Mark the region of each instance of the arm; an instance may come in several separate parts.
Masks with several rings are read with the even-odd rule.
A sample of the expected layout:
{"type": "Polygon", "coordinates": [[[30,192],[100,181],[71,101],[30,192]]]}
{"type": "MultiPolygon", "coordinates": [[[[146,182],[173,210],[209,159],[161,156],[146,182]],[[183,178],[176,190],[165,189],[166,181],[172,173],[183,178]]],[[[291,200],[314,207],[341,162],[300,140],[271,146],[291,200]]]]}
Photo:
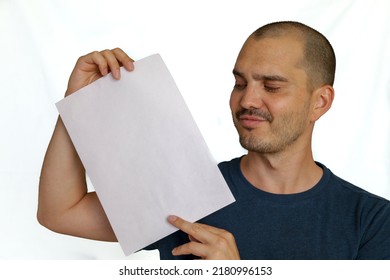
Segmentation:
{"type": "MultiPolygon", "coordinates": [[[[84,168],[60,117],[59,117],[45,156],[40,177],[37,219],[42,225],[56,232],[92,239],[110,241],[117,241],[108,220],[95,192],[88,193],[84,168]]],[[[115,79],[120,79],[119,67],[122,65],[130,72],[133,68],[132,60],[121,49],[116,49],[90,53],[79,58],[70,77],[65,97],[105,75],[111,72],[115,79]]]]}
{"type": "Polygon", "coordinates": [[[169,216],[168,220],[171,224],[189,235],[190,242],[177,247],[173,249],[172,254],[175,256],[192,254],[206,260],[237,260],[241,258],[233,235],[228,231],[203,224],[197,223],[191,223],[175,216],[169,216]]]}

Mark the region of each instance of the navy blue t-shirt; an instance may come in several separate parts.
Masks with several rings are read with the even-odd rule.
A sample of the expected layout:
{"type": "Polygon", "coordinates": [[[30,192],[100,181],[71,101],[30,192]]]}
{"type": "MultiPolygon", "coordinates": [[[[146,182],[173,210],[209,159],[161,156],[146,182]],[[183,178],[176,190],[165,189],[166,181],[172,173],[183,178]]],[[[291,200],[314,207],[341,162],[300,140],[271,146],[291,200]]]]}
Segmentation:
{"type": "MultiPolygon", "coordinates": [[[[324,165],[317,163],[323,170],[323,175],[320,181],[310,190],[297,194],[283,195],[267,193],[256,188],[247,181],[240,170],[240,157],[227,162],[220,163],[219,168],[237,201],[204,218],[198,222],[227,230],[234,235],[240,254],[242,259],[338,259],[390,259],[390,201],[369,193],[337,177],[324,165]]],[[[173,248],[182,244],[189,242],[187,234],[178,231],[151,245],[146,249],[159,249],[161,259],[194,259],[192,255],[175,257],[171,253],[173,248]]]]}

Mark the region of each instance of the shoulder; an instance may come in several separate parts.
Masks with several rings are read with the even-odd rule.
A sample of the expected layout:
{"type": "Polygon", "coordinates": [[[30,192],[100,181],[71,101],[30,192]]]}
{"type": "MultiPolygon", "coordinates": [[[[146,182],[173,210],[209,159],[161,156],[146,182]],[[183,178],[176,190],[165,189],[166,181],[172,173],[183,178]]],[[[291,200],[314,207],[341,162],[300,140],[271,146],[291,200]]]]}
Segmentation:
{"type": "Polygon", "coordinates": [[[353,221],[352,226],[359,240],[359,245],[357,259],[390,259],[390,201],[384,198],[363,189],[339,177],[331,172],[328,168],[321,164],[317,164],[323,168],[324,172],[324,177],[327,177],[324,198],[327,204],[331,204],[331,209],[336,211],[339,215],[339,219],[349,218],[353,221]],[[341,208],[346,211],[340,211],[341,208]]]}
{"type": "Polygon", "coordinates": [[[386,199],[382,197],[368,191],[354,184],[347,181],[336,175],[329,169],[323,164],[317,163],[323,168],[324,174],[328,174],[328,184],[331,188],[332,193],[334,191],[340,194],[348,195],[351,198],[358,198],[382,204],[389,204],[390,202],[386,199]]]}
{"type": "Polygon", "coordinates": [[[218,164],[218,166],[220,170],[224,176],[228,174],[229,173],[233,173],[240,172],[240,166],[241,158],[243,157],[236,157],[238,158],[234,158],[228,161],[223,161],[218,164]]]}
{"type": "Polygon", "coordinates": [[[219,163],[218,166],[223,176],[229,185],[232,184],[238,180],[242,180],[243,175],[242,175],[240,167],[241,157],[236,157],[238,158],[234,158],[229,161],[224,161],[219,163]]]}
{"type": "Polygon", "coordinates": [[[385,198],[372,193],[345,180],[333,174],[330,170],[325,167],[330,174],[328,184],[329,191],[339,198],[339,201],[343,201],[343,205],[348,205],[353,208],[354,213],[357,215],[359,224],[362,230],[372,229],[375,227],[383,229],[389,233],[390,231],[390,201],[385,198]]]}
{"type": "Polygon", "coordinates": [[[218,165],[221,170],[221,168],[223,169],[229,166],[234,165],[240,162],[242,157],[243,157],[242,155],[241,157],[237,157],[230,160],[220,162],[218,165]]]}

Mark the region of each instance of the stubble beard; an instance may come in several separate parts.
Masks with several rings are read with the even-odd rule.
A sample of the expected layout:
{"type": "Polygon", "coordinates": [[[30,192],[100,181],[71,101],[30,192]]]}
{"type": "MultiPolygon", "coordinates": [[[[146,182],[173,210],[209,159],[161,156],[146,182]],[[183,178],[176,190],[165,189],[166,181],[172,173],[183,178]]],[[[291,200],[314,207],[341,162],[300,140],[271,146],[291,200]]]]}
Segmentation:
{"type": "Polygon", "coordinates": [[[307,128],[307,120],[308,106],[306,105],[302,110],[286,114],[281,116],[276,119],[269,120],[269,131],[268,135],[260,135],[256,134],[256,129],[246,129],[241,127],[235,117],[233,120],[239,134],[239,142],[243,148],[249,151],[264,154],[275,154],[283,151],[293,144],[305,131],[307,128]]]}

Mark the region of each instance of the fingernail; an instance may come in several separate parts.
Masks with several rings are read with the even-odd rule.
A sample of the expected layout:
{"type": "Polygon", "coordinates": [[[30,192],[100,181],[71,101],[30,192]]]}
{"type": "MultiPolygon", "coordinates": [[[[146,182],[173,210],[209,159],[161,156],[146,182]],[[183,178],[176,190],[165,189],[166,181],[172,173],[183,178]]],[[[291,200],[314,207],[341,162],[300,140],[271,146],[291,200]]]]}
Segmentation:
{"type": "Polygon", "coordinates": [[[126,68],[129,72],[130,71],[134,70],[134,66],[132,62],[128,62],[127,64],[126,62],[126,68]]]}
{"type": "Polygon", "coordinates": [[[176,221],[177,217],[173,215],[169,215],[171,216],[168,216],[168,221],[171,222],[171,223],[176,221]]]}
{"type": "Polygon", "coordinates": [[[120,70],[119,69],[115,69],[113,73],[114,78],[116,79],[120,79],[120,70]]]}
{"type": "Polygon", "coordinates": [[[101,69],[101,74],[104,76],[108,74],[108,70],[105,66],[105,68],[101,69]]]}

